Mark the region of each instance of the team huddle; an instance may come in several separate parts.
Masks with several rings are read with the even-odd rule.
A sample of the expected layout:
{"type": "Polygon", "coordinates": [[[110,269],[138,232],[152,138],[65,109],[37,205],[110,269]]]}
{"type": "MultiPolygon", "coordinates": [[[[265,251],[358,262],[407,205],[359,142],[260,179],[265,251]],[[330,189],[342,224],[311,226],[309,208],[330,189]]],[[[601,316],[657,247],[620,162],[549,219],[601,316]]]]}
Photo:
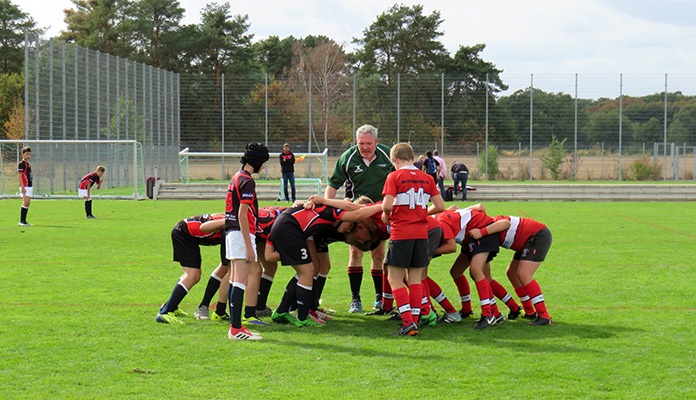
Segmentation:
{"type": "Polygon", "coordinates": [[[435,178],[413,165],[415,155],[409,143],[398,143],[390,149],[378,143],[377,129],[365,124],[356,131],[356,144],[339,158],[324,196],[312,196],[305,202],[297,201],[290,207],[259,207],[252,174],[260,172],[269,158],[269,151],[264,145],[253,143],[246,147],[240,171],[233,176],[228,187],[224,213],[196,215],[178,222],[172,231],[174,260],[180,263],[184,272],[155,318],[159,323],[182,324],[185,313],[178,307],[188,292],[201,278],[201,245],[220,245],[220,264],[210,277],[200,304],[194,313],[195,319],[230,320],[228,338],[238,340],[261,340],[261,334],[248,330],[251,326],[278,323],[310,328],[322,326],[331,319],[330,312],[320,307],[320,301],[330,267],[329,244],[340,240],[350,245],[348,272],[352,295],[349,312],[362,312],[360,293],[363,253],[370,252],[372,260],[371,274],[375,288],[374,310],[364,314],[384,317],[401,323],[394,335],[417,336],[421,328],[439,323],[459,323],[473,316],[469,282],[464,274],[468,268],[480,300],[481,316],[473,328],[481,330],[506,320],[495,301],[498,297],[509,310],[507,319],[528,319],[530,325],[552,325],[553,321],[546,308],[542,292],[533,275],[548,253],[552,240],[550,230],[541,222],[514,216],[490,217],[480,203],[460,210],[454,206],[446,208],[435,178]],[[429,261],[444,254],[454,253],[460,251],[449,272],[459,292],[461,307],[455,307],[428,273],[429,261]],[[490,261],[498,254],[500,246],[515,251],[506,272],[521,305],[491,276],[490,261]],[[266,305],[279,262],[296,270],[274,311],[266,305]],[[345,183],[346,200],[335,199],[336,191],[345,183]],[[430,299],[435,300],[445,312],[439,317],[430,299]],[[217,292],[217,305],[209,307],[217,292]]]}

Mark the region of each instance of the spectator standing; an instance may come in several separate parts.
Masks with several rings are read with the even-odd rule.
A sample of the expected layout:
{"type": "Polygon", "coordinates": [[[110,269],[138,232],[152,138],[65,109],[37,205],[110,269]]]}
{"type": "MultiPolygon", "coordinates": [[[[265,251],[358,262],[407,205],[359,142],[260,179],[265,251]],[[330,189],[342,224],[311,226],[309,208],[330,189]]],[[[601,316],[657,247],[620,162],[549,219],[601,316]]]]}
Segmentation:
{"type": "Polygon", "coordinates": [[[423,165],[426,158],[425,155],[420,155],[418,160],[413,163],[414,166],[419,170],[423,170],[423,165]]]}
{"type": "Polygon", "coordinates": [[[461,184],[462,200],[465,201],[467,196],[467,191],[466,187],[468,178],[468,169],[465,164],[461,162],[455,161],[452,165],[451,170],[452,178],[454,182],[454,196],[457,196],[458,192],[459,184],[461,184]]]}
{"type": "Polygon", "coordinates": [[[444,186],[444,179],[446,178],[447,168],[445,161],[439,154],[439,150],[433,150],[433,157],[439,164],[439,168],[436,183],[438,186],[440,193],[444,196],[445,189],[444,186]]]}
{"type": "Polygon", "coordinates": [[[433,158],[433,152],[429,150],[426,153],[426,157],[423,163],[422,171],[426,172],[426,173],[432,177],[435,182],[437,182],[437,176],[440,169],[440,165],[438,161],[433,158]]]}
{"type": "Polygon", "coordinates": [[[291,198],[292,202],[296,202],[296,192],[294,172],[294,165],[296,161],[295,156],[290,149],[290,145],[286,142],[283,146],[282,152],[279,156],[279,160],[282,174],[282,191],[284,195],[284,201],[288,202],[291,199],[288,195],[288,183],[290,184],[292,197],[291,198]]]}
{"type": "MultiPolygon", "coordinates": [[[[348,149],[339,157],[325,191],[325,197],[330,199],[335,198],[338,189],[345,183],[345,196],[352,201],[363,195],[368,197],[374,202],[382,200],[382,189],[387,176],[393,169],[389,154],[390,149],[378,141],[378,129],[371,125],[363,125],[356,130],[356,145],[348,149]]],[[[363,275],[362,259],[364,252],[351,245],[349,259],[348,272],[352,298],[348,312],[355,313],[362,311],[362,304],[360,292],[363,275]]],[[[374,308],[381,308],[382,300],[382,273],[386,242],[382,241],[376,248],[370,251],[372,260],[371,269],[375,292],[374,308]]]]}

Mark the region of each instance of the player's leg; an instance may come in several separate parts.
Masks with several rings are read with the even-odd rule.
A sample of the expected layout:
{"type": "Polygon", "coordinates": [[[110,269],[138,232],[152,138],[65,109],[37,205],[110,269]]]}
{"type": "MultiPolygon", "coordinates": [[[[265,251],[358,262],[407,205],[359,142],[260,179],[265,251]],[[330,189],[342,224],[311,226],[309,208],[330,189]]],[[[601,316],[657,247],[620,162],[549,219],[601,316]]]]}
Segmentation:
{"type": "Polygon", "coordinates": [[[386,245],[386,241],[380,241],[375,249],[370,251],[371,259],[371,275],[373,282],[375,293],[375,301],[372,307],[377,310],[382,307],[383,278],[383,269],[386,245]]]}
{"type": "Polygon", "coordinates": [[[360,295],[361,285],[363,277],[363,268],[362,263],[364,252],[351,245],[349,248],[349,252],[348,275],[351,293],[351,302],[349,308],[350,313],[362,312],[362,304],[360,295]]]}
{"type": "Polygon", "coordinates": [[[460,296],[461,305],[460,316],[463,318],[467,318],[473,315],[473,312],[471,304],[471,290],[467,278],[464,273],[470,264],[470,260],[466,254],[460,253],[455,260],[450,270],[450,274],[456,286],[460,296]]]}

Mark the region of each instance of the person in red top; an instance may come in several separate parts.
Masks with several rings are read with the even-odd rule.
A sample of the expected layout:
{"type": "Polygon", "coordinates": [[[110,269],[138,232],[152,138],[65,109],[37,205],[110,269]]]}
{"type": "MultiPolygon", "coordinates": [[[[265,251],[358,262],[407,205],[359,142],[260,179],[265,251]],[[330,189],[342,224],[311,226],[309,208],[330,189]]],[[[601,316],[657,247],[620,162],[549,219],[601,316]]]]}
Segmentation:
{"type": "Polygon", "coordinates": [[[501,246],[516,251],[507,269],[507,275],[523,305],[526,314],[525,318],[536,317],[528,324],[533,326],[553,325],[553,321],[546,308],[544,298],[539,284],[533,277],[534,273],[545,259],[552,242],[552,234],[545,224],[531,219],[512,216],[496,216],[494,224],[482,230],[471,230],[471,237],[475,238],[481,235],[498,233],[499,240],[501,246]]]}
{"type": "Polygon", "coordinates": [[[33,193],[33,178],[31,166],[29,163],[29,159],[31,158],[32,152],[30,147],[24,147],[22,150],[22,160],[18,165],[18,170],[19,190],[23,200],[20,216],[19,226],[32,226],[26,220],[33,193]]]}
{"type": "Polygon", "coordinates": [[[429,262],[427,216],[444,210],[444,202],[433,178],[413,166],[414,154],[412,147],[407,143],[398,143],[390,150],[390,159],[396,170],[388,175],[383,188],[382,221],[391,226],[387,256],[385,262],[388,273],[388,278],[403,324],[394,335],[418,336],[418,320],[422,298],[421,282],[425,278],[424,272],[429,262]],[[404,278],[408,283],[408,289],[404,284],[404,278]],[[427,206],[432,200],[433,206],[427,206]]]}
{"type": "MultiPolygon", "coordinates": [[[[475,329],[484,329],[504,319],[498,310],[490,284],[485,273],[485,266],[497,255],[499,246],[497,235],[493,234],[487,234],[475,239],[469,239],[469,230],[476,228],[482,229],[485,233],[485,227],[494,222],[492,218],[486,214],[483,209],[470,209],[447,210],[437,216],[444,230],[451,230],[456,242],[462,244],[462,253],[468,258],[468,263],[459,262],[461,257],[454,263],[450,272],[461,293],[462,279],[467,282],[463,274],[466,268],[470,266],[470,274],[475,283],[481,303],[482,316],[476,325],[475,329]]],[[[470,316],[470,311],[466,313],[461,313],[463,318],[470,316]]]]}
{"type": "Polygon", "coordinates": [[[87,219],[94,219],[95,217],[92,213],[91,187],[95,184],[97,189],[99,189],[102,182],[102,178],[104,174],[105,170],[104,166],[99,165],[96,169],[96,171],[86,175],[81,179],[78,191],[78,196],[84,199],[85,203],[84,207],[87,219]]]}
{"type": "Polygon", "coordinates": [[[175,285],[167,302],[162,305],[155,319],[158,322],[172,324],[185,324],[178,317],[188,315],[177,307],[193,286],[199,282],[201,275],[201,257],[200,246],[210,246],[221,245],[220,256],[222,264],[228,264],[226,257],[225,246],[219,229],[215,232],[205,232],[201,230],[201,225],[209,221],[221,220],[225,217],[223,213],[203,214],[190,217],[180,221],[173,228],[171,234],[173,250],[173,260],[179,262],[184,272],[175,285]]]}
{"type": "Polygon", "coordinates": [[[279,305],[272,315],[272,320],[277,323],[290,323],[300,327],[318,326],[318,323],[308,316],[313,304],[313,297],[314,265],[307,242],[308,238],[328,230],[349,231],[346,237],[346,242],[357,244],[363,244],[370,239],[370,231],[361,224],[345,224],[363,220],[380,211],[380,205],[366,206],[354,211],[348,211],[326,205],[307,205],[290,208],[277,217],[266,244],[265,257],[268,262],[280,261],[282,265],[291,265],[297,273],[288,284],[284,295],[279,305]],[[297,307],[298,312],[297,319],[288,313],[292,307],[297,307]]]}
{"type": "Polygon", "coordinates": [[[255,182],[251,174],[260,172],[269,158],[269,152],[267,147],[259,143],[251,143],[246,146],[244,154],[241,159],[242,167],[231,179],[226,197],[225,218],[226,243],[227,257],[231,262],[230,285],[228,292],[228,301],[230,309],[230,330],[228,334],[229,339],[248,340],[259,340],[263,338],[259,335],[251,332],[242,325],[242,305],[247,291],[247,304],[244,310],[244,315],[250,318],[255,315],[257,297],[262,270],[257,257],[255,235],[260,231],[257,220],[258,216],[258,202],[255,189],[255,182]]]}

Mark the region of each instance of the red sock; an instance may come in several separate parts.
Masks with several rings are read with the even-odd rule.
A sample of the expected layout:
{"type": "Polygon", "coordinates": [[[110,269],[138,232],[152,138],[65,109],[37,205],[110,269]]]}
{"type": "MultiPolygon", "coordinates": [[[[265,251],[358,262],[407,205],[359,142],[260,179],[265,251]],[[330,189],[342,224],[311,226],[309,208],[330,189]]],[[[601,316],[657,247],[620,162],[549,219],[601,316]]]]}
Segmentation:
{"type": "Polygon", "coordinates": [[[456,285],[460,296],[462,307],[462,312],[466,313],[470,313],[472,312],[470,292],[470,287],[467,278],[463,275],[462,275],[454,279],[456,285]]]}
{"type": "Polygon", "coordinates": [[[389,284],[388,279],[384,278],[382,281],[382,309],[386,311],[390,311],[393,309],[394,299],[394,295],[392,291],[391,285],[389,284]]]}
{"type": "Polygon", "coordinates": [[[497,317],[501,314],[497,305],[497,303],[491,287],[489,281],[489,300],[492,314],[497,317]]]}
{"type": "Polygon", "coordinates": [[[427,315],[430,313],[431,309],[430,297],[429,286],[423,281],[421,284],[422,296],[420,308],[420,315],[427,315]]]}
{"type": "Polygon", "coordinates": [[[446,313],[455,313],[457,312],[451,303],[447,298],[439,285],[429,277],[426,280],[429,290],[431,297],[433,298],[442,306],[446,313]]]}
{"type": "Polygon", "coordinates": [[[489,294],[493,292],[490,291],[490,286],[485,278],[480,281],[476,282],[475,283],[480,300],[481,303],[482,315],[488,317],[492,315],[492,312],[490,302],[489,294]]]}
{"type": "Polygon", "coordinates": [[[547,311],[544,300],[542,292],[540,287],[536,280],[532,280],[530,283],[525,286],[525,288],[531,299],[531,301],[536,311],[538,316],[544,318],[551,318],[547,311]]]}
{"type": "Polygon", "coordinates": [[[495,280],[491,280],[489,283],[494,295],[499,299],[504,302],[511,311],[515,311],[519,310],[520,306],[516,302],[512,296],[510,296],[506,289],[498,282],[495,280]]]}
{"type": "Polygon", "coordinates": [[[420,314],[420,310],[422,299],[422,286],[419,282],[415,284],[409,285],[409,297],[412,317],[412,321],[416,324],[418,324],[420,314]]]}
{"type": "Polygon", "coordinates": [[[524,286],[515,287],[515,291],[521,303],[526,315],[532,315],[535,311],[534,307],[528,294],[524,286]]]}
{"type": "Polygon", "coordinates": [[[406,287],[403,287],[393,290],[394,300],[395,300],[404,326],[408,326],[412,321],[412,316],[410,302],[409,297],[409,293],[406,287]]]}

